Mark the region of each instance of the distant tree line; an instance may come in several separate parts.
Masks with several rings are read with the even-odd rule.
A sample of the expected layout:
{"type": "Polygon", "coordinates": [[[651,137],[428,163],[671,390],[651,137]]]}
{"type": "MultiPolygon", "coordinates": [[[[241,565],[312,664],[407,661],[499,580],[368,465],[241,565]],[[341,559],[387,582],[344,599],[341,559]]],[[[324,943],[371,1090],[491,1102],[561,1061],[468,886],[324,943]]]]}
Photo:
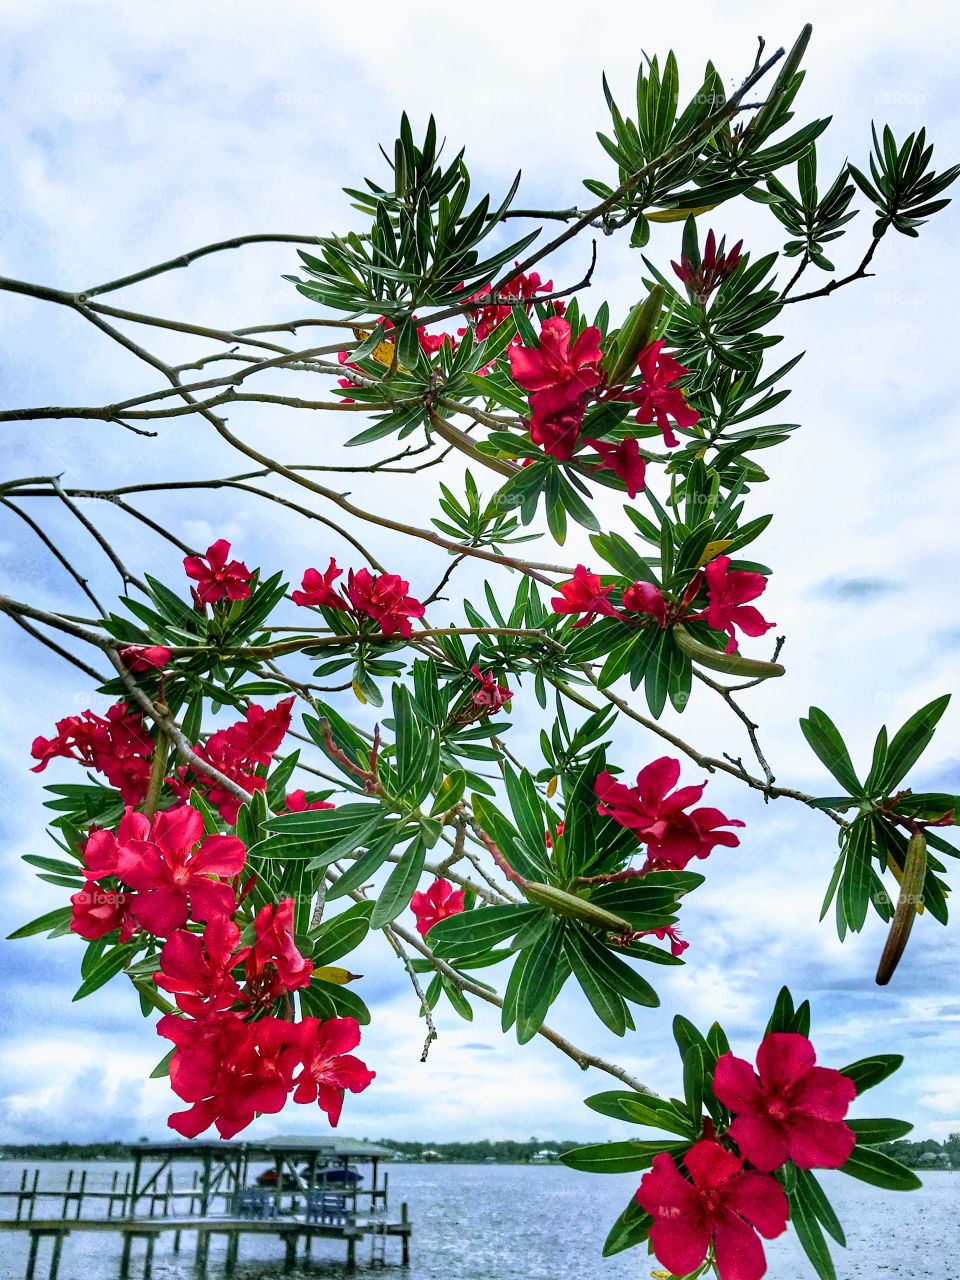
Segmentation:
{"type": "MultiPolygon", "coordinates": [[[[555,1141],[532,1137],[525,1141],[504,1139],[494,1140],[433,1142],[427,1141],[402,1141],[386,1138],[377,1139],[379,1144],[410,1160],[438,1159],[451,1162],[480,1163],[491,1161],[506,1163],[528,1162],[537,1158],[549,1161],[550,1153],[564,1153],[580,1144],[574,1140],[555,1141]]],[[[102,1158],[118,1162],[129,1158],[129,1145],[119,1141],[79,1144],[69,1142],[0,1144],[0,1159],[88,1160],[102,1158]]],[[[902,1139],[879,1148],[912,1169],[960,1169],[960,1132],[954,1132],[942,1143],[932,1139],[917,1141],[902,1139]]]]}
{"type": "Polygon", "coordinates": [[[885,1145],[879,1149],[911,1168],[922,1169],[960,1169],[960,1132],[954,1132],[942,1143],[930,1139],[919,1141],[902,1139],[885,1145]]]}

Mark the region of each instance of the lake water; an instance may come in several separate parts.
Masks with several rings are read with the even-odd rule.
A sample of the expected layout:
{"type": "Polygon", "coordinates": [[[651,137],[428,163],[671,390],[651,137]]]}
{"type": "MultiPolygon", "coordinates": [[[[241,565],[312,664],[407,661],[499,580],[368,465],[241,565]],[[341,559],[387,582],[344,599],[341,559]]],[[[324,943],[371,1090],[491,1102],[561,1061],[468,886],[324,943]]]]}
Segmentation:
{"type": "MultiPolygon", "coordinates": [[[[413,1227],[411,1267],[406,1273],[391,1267],[387,1273],[408,1280],[645,1280],[656,1264],[637,1249],[604,1260],[599,1253],[607,1230],[637,1185],[637,1176],[591,1176],[560,1167],[399,1164],[389,1168],[391,1211],[407,1200],[413,1227]]],[[[960,1280],[957,1246],[960,1202],[960,1174],[930,1172],[921,1191],[904,1194],[883,1192],[838,1174],[823,1174],[823,1183],[845,1227],[850,1249],[833,1248],[839,1280],[960,1280]]],[[[77,1232],[65,1241],[59,1280],[115,1280],[119,1273],[120,1236],[77,1232]]],[[[243,1237],[235,1280],[271,1280],[282,1275],[283,1244],[275,1238],[243,1237]]],[[[815,1276],[791,1234],[766,1244],[769,1280],[806,1280],[815,1276]]],[[[311,1260],[291,1273],[293,1280],[332,1280],[343,1276],[344,1244],[316,1240],[311,1260]]],[[[170,1235],[157,1242],[153,1280],[193,1279],[193,1236],[185,1235],[180,1256],[172,1254],[170,1235]]],[[[0,1236],[0,1280],[18,1280],[25,1275],[28,1236],[4,1231],[0,1236]]],[[[87,1189],[108,1188],[115,1166],[98,1161],[87,1166],[87,1189]]],[[[40,1162],[40,1187],[64,1187],[67,1165],[40,1162]]],[[[223,1280],[225,1241],[213,1238],[208,1276],[223,1280]]],[[[19,1186],[20,1163],[0,1162],[0,1189],[19,1186]]],[[[368,1240],[358,1247],[358,1276],[371,1275],[368,1240]]],[[[135,1243],[130,1280],[142,1277],[142,1243],[135,1243]]],[[[44,1242],[36,1280],[46,1280],[50,1244],[44,1242]]],[[[184,1162],[177,1170],[177,1185],[188,1185],[193,1168],[184,1162]]],[[[399,1241],[388,1241],[388,1259],[399,1259],[399,1241]]],[[[14,1201],[4,1199],[0,1214],[13,1217],[14,1201]]],[[[54,1212],[50,1201],[36,1216],[54,1212]]]]}

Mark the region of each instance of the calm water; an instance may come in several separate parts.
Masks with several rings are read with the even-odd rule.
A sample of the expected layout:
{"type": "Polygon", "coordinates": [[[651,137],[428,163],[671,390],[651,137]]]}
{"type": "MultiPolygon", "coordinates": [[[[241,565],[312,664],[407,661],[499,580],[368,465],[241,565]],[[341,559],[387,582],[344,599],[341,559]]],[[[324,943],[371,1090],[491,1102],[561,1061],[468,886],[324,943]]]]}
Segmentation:
{"type": "MultiPolygon", "coordinates": [[[[445,1165],[398,1165],[390,1168],[390,1209],[407,1200],[413,1225],[411,1270],[387,1272],[407,1280],[636,1280],[650,1276],[652,1266],[645,1253],[634,1250],[604,1261],[599,1254],[606,1231],[636,1187],[636,1176],[610,1177],[580,1174],[561,1167],[445,1165]]],[[[907,1194],[885,1193],[834,1173],[822,1179],[845,1227],[851,1249],[834,1251],[839,1280],[960,1280],[960,1266],[956,1260],[960,1193],[960,1174],[927,1173],[923,1191],[907,1194]]],[[[78,1232],[65,1241],[60,1280],[115,1280],[119,1273],[120,1237],[78,1232]]],[[[275,1238],[243,1237],[235,1280],[271,1280],[282,1275],[283,1245],[275,1238]]],[[[814,1274],[792,1237],[766,1243],[770,1280],[805,1280],[814,1274]]],[[[171,1253],[171,1236],[157,1243],[153,1273],[155,1280],[193,1280],[193,1237],[186,1235],[179,1258],[171,1253]]],[[[294,1280],[342,1278],[344,1246],[331,1241],[316,1241],[312,1259],[292,1273],[294,1280]]],[[[19,1280],[25,1273],[28,1236],[0,1234],[0,1280],[19,1280]]],[[[41,1163],[40,1187],[64,1187],[67,1165],[41,1163]]],[[[108,1187],[114,1166],[101,1162],[88,1165],[88,1188],[108,1187]]],[[[224,1242],[213,1239],[208,1276],[223,1280],[224,1242]]],[[[20,1164],[5,1161],[0,1164],[0,1188],[9,1189],[19,1184],[20,1164]]],[[[358,1276],[370,1275],[368,1241],[358,1247],[358,1276]]],[[[142,1276],[141,1244],[135,1243],[131,1280],[142,1276]]],[[[46,1280],[49,1244],[44,1243],[37,1278],[46,1280]]],[[[188,1185],[192,1169],[185,1163],[179,1167],[177,1185],[188,1185]]],[[[388,1241],[388,1258],[399,1258],[399,1241],[388,1241]]],[[[0,1215],[13,1216],[13,1201],[3,1200],[0,1215]]]]}

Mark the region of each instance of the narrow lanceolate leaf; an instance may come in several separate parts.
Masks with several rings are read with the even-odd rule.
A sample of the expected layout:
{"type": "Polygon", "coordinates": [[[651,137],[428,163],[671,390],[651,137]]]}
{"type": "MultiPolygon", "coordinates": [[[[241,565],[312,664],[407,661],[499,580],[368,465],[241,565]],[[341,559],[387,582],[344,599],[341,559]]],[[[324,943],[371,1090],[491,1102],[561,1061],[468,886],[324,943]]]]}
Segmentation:
{"type": "Polygon", "coordinates": [[[932,738],[934,731],[950,700],[950,695],[944,695],[929,703],[911,716],[894,737],[886,751],[885,763],[877,782],[877,793],[886,795],[897,786],[921,756],[932,738]]]}
{"type": "Polygon", "coordinates": [[[857,1145],[840,1171],[865,1182],[885,1189],[901,1191],[915,1190],[922,1186],[921,1180],[914,1172],[891,1157],[867,1147],[857,1145]]]}
{"type": "Polygon", "coordinates": [[[688,1142],[648,1142],[628,1140],[587,1145],[562,1154],[560,1158],[561,1162],[571,1168],[588,1172],[614,1174],[640,1171],[649,1167],[657,1154],[664,1152],[674,1155],[682,1155],[690,1147],[688,1142]]]}
{"type": "Polygon", "coordinates": [[[904,1060],[901,1054],[878,1054],[855,1062],[841,1069],[841,1073],[853,1081],[859,1095],[880,1083],[899,1069],[904,1060]]]}
{"type": "Polygon", "coordinates": [[[517,996],[516,1009],[516,1026],[518,1043],[524,1044],[537,1033],[545,1018],[553,998],[557,983],[557,972],[563,952],[563,941],[567,925],[562,921],[555,921],[545,939],[532,949],[524,969],[517,996]]]}
{"type": "Polygon", "coordinates": [[[69,924],[72,914],[70,906],[56,909],[41,916],[15,930],[9,935],[7,940],[17,940],[53,930],[64,925],[69,924]]]}
{"type": "Polygon", "coordinates": [[[632,1197],[626,1208],[616,1220],[606,1238],[602,1251],[603,1257],[608,1257],[644,1242],[647,1238],[653,1219],[637,1203],[632,1197]]]}
{"type": "Polygon", "coordinates": [[[426,850],[423,842],[418,836],[401,856],[386,882],[373,909],[370,920],[370,928],[381,928],[396,918],[408,905],[422,873],[426,850]]]}
{"type": "Polygon", "coordinates": [[[816,1214],[807,1188],[798,1180],[790,1199],[790,1219],[799,1241],[803,1249],[821,1280],[836,1280],[836,1273],[822,1229],[816,1214]]]}
{"type": "Polygon", "coordinates": [[[871,1146],[896,1141],[912,1131],[913,1125],[906,1121],[887,1118],[864,1119],[848,1120],[847,1123],[856,1135],[858,1146],[871,1146]]]}
{"type": "Polygon", "coordinates": [[[800,721],[800,727],[810,747],[836,780],[853,796],[861,796],[863,792],[845,744],[837,728],[826,714],[818,708],[811,707],[807,718],[800,721]]]}

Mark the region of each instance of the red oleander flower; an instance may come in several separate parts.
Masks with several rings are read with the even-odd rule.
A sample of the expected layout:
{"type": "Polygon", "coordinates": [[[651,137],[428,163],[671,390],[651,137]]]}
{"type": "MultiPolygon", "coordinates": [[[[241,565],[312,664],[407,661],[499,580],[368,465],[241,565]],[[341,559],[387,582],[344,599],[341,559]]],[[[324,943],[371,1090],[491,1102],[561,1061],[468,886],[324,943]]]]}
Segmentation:
{"type": "Polygon", "coordinates": [[[154,744],[139,712],[133,711],[122,701],[109,708],[104,718],[89,710],[57,722],[57,735],[54,739],[35,738],[30,754],[40,763],[33,767],[33,772],[42,772],[51,758],[73,759],[105,775],[109,783],[119,791],[126,805],[139,805],[145,797],[149,783],[150,765],[154,744]]]}
{"type": "Polygon", "coordinates": [[[766,579],[758,572],[729,569],[730,558],[721,554],[705,566],[704,573],[709,595],[709,602],[706,610],[696,616],[703,619],[713,629],[727,632],[730,638],[725,651],[732,654],[739,650],[735,630],[739,628],[746,636],[759,637],[777,624],[765,620],[756,608],[746,603],[761,595],[766,588],[766,579]]]}
{"type": "Polygon", "coordinates": [[[554,316],[545,321],[541,329],[539,349],[511,346],[509,353],[512,376],[519,386],[530,392],[531,440],[562,461],[571,458],[577,441],[589,393],[602,382],[600,341],[602,335],[596,326],[587,327],[573,342],[571,325],[565,318],[554,316]]]}
{"type": "Polygon", "coordinates": [[[422,936],[426,936],[431,928],[441,920],[460,913],[464,910],[464,889],[457,889],[445,879],[441,878],[435,880],[428,890],[414,893],[411,899],[411,909],[416,917],[417,928],[422,936]]]}
{"type": "Polygon", "coordinates": [[[133,672],[144,672],[152,669],[163,670],[171,660],[172,655],[170,650],[163,646],[146,646],[137,644],[125,647],[119,650],[119,655],[125,666],[133,672]]]}
{"type": "Polygon", "coordinates": [[[600,330],[594,326],[587,327],[573,342],[571,324],[563,317],[551,317],[542,325],[539,348],[516,347],[509,350],[512,378],[525,390],[536,393],[560,387],[568,388],[574,397],[597,386],[601,380],[600,330]]]}
{"type": "Polygon", "coordinates": [[[675,262],[670,263],[676,274],[694,296],[704,303],[725,278],[730,275],[739,263],[743,240],[738,241],[729,251],[725,253],[725,239],[721,239],[718,249],[715,233],[711,228],[706,238],[704,252],[700,263],[696,267],[687,257],[682,257],[679,265],[675,262]]]}
{"type": "Polygon", "coordinates": [[[615,444],[587,438],[584,442],[592,447],[600,457],[601,463],[596,470],[611,470],[624,482],[629,499],[634,498],[645,486],[646,461],[641,455],[637,439],[627,438],[615,444]]]}
{"type": "Polygon", "coordinates": [[[669,604],[662,592],[655,584],[643,581],[637,581],[625,589],[622,595],[622,607],[627,610],[652,616],[661,628],[665,627],[670,619],[669,604]]]}
{"type": "Polygon", "coordinates": [[[390,636],[396,633],[408,638],[412,635],[411,619],[424,617],[425,606],[408,594],[410,584],[395,574],[372,575],[366,568],[355,572],[351,570],[348,577],[347,594],[354,609],[380,623],[384,636],[390,636]]]}
{"type": "Polygon", "coordinates": [[[318,1102],[320,1109],[326,1112],[331,1126],[336,1127],[340,1117],[346,1089],[358,1094],[368,1087],[376,1075],[363,1062],[349,1052],[359,1044],[361,1036],[359,1024],[355,1018],[337,1017],[323,1021],[307,1016],[297,1026],[296,1054],[301,1068],[294,1080],[293,1100],[299,1103],[318,1102]]]}
{"type": "Polygon", "coordinates": [[[638,365],[643,381],[636,390],[624,394],[619,398],[632,400],[638,407],[636,421],[643,424],[657,422],[667,446],[674,447],[680,444],[670,425],[671,417],[679,427],[692,427],[699,419],[699,413],[687,404],[682,390],[672,385],[676,380],[689,372],[673,356],[663,353],[664,340],[657,340],[643,349],[638,356],[638,365]]]}
{"type": "MultiPolygon", "coordinates": [[[[545,833],[545,844],[548,849],[553,849],[553,840],[549,828],[545,833]]],[[[555,831],[558,838],[563,835],[565,827],[565,823],[562,821],[557,824],[555,831]]]]}
{"type": "Polygon", "coordinates": [[[121,847],[133,841],[149,839],[151,826],[150,819],[128,807],[120,821],[116,834],[108,829],[95,829],[89,834],[83,848],[84,875],[89,879],[97,880],[118,875],[121,847]]]}
{"type": "Polygon", "coordinates": [[[300,590],[292,592],[292,600],[299,606],[317,606],[336,609],[348,609],[347,602],[337,591],[333,585],[335,579],[341,576],[343,572],[337,565],[335,559],[331,557],[327,570],[322,573],[315,568],[308,568],[304,573],[300,590]]]}
{"type": "Polygon", "coordinates": [[[554,612],[565,614],[585,614],[573,627],[578,628],[588,625],[598,615],[618,617],[617,611],[607,598],[614,586],[603,587],[599,575],[593,574],[583,565],[577,565],[573,579],[559,586],[561,596],[552,598],[551,603],[554,612]]]}
{"type": "Polygon", "coordinates": [[[766,1174],[744,1169],[742,1160],[715,1142],[706,1140],[697,1143],[682,1157],[692,1180],[684,1179],[670,1154],[656,1154],[636,1193],[637,1203],[655,1219],[648,1235],[658,1261],[678,1277],[695,1271],[705,1259],[712,1241],[719,1280],[760,1280],[767,1268],[759,1234],[770,1240],[785,1232],[790,1211],[786,1195],[776,1179],[766,1174]]]}
{"type": "Polygon", "coordinates": [[[513,693],[507,686],[499,684],[492,672],[483,673],[476,663],[471,668],[471,672],[480,683],[481,687],[472,694],[472,702],[480,709],[482,715],[494,714],[512,699],[513,693]]]}
{"type": "Polygon", "coordinates": [[[88,940],[97,940],[120,928],[120,942],[126,942],[135,930],[136,925],[129,911],[136,895],[107,888],[94,880],[88,880],[82,889],[71,896],[72,912],[70,930],[88,940]]]}
{"type": "Polygon", "coordinates": [[[549,388],[530,397],[531,414],[529,427],[531,442],[543,448],[544,452],[562,461],[567,461],[572,458],[579,440],[580,432],[587,405],[587,395],[570,397],[565,387],[549,388]]]}
{"type": "Polygon", "coordinates": [[[451,353],[455,352],[457,344],[453,335],[445,332],[434,334],[429,333],[423,325],[417,328],[418,341],[422,351],[428,356],[436,354],[445,344],[449,346],[451,353]]]}
{"type": "Polygon", "coordinates": [[[233,976],[233,969],[246,958],[249,948],[237,949],[241,937],[239,927],[225,915],[216,915],[207,923],[202,936],[186,930],[177,930],[169,936],[160,953],[160,970],[153,975],[157,986],[174,995],[178,1008],[197,1018],[227,1009],[242,1000],[243,992],[233,976]]]}
{"type": "Polygon", "coordinates": [[[661,940],[669,940],[672,955],[679,958],[689,947],[690,943],[680,935],[676,926],[667,926],[665,927],[645,931],[639,936],[654,936],[661,940]]]}
{"type": "Polygon", "coordinates": [[[195,588],[196,597],[203,603],[216,603],[225,597],[231,601],[247,599],[250,594],[250,583],[254,575],[241,561],[227,559],[230,553],[230,543],[224,539],[220,539],[210,546],[204,556],[186,556],[183,561],[186,574],[198,584],[195,588]]]}
{"type": "Polygon", "coordinates": [[[176,1047],[170,1062],[170,1084],[179,1098],[193,1104],[188,1111],[171,1114],[167,1124],[186,1138],[194,1138],[214,1124],[223,1138],[230,1138],[249,1125],[258,1113],[278,1113],[286,1102],[296,1061],[295,1046],[298,1026],[270,1016],[247,1024],[235,1013],[226,1012],[196,1022],[167,1013],[157,1023],[158,1034],[173,1041],[176,1047]]]}
{"type": "Polygon", "coordinates": [[[312,961],[301,954],[297,947],[294,935],[294,898],[286,897],[277,904],[267,904],[260,909],[254,922],[255,944],[245,959],[248,993],[262,1004],[271,1003],[284,991],[290,991],[309,986],[313,968],[312,961]]]}
{"type": "Polygon", "coordinates": [[[285,795],[284,812],[301,812],[309,810],[330,810],[336,807],[333,803],[323,800],[308,801],[305,790],[301,789],[285,795]]]}
{"type": "MultiPolygon", "coordinates": [[[[552,279],[543,284],[538,272],[527,274],[520,272],[503,284],[498,292],[498,297],[525,303],[525,310],[529,315],[536,295],[540,292],[550,293],[554,287],[552,279]]],[[[473,312],[476,336],[479,341],[485,340],[501,322],[511,315],[513,303],[488,303],[473,312]]],[[[491,288],[488,284],[471,296],[468,302],[480,302],[491,294],[491,288]]],[[[521,341],[519,334],[515,334],[511,340],[511,345],[518,345],[521,341]]],[[[555,303],[558,315],[562,312],[563,303],[555,303]]],[[[467,332],[466,328],[458,330],[460,337],[467,332]]]]}
{"type": "Polygon", "coordinates": [[[633,789],[618,781],[607,771],[600,773],[595,784],[599,813],[611,817],[622,826],[634,831],[640,841],[647,844],[647,870],[664,869],[682,870],[693,857],[706,858],[716,845],[736,847],[740,841],[732,832],[717,830],[724,826],[744,827],[743,821],[726,818],[717,808],[705,807],[684,812],[701,797],[706,784],[687,786],[668,794],[678,781],[680,774],[679,760],[662,756],[648,765],[637,776],[637,785],[633,789]]]}
{"type": "MultiPolygon", "coordinates": [[[[199,744],[194,750],[200,758],[249,792],[266,789],[266,779],[256,772],[257,767],[269,765],[289,729],[294,697],[280,700],[275,708],[269,709],[253,703],[249,704],[244,720],[213,733],[205,744],[199,744]]],[[[241,806],[239,798],[216,780],[205,774],[182,767],[166,781],[173,792],[186,801],[194,785],[202,790],[206,798],[228,823],[234,823],[241,806]]]]}
{"type": "Polygon", "coordinates": [[[718,1059],[714,1081],[715,1094],[736,1116],[728,1131],[745,1158],[758,1169],[770,1173],[790,1159],[798,1168],[839,1168],[847,1161],[855,1144],[855,1133],[842,1121],[857,1092],[854,1082],[837,1070],[816,1066],[816,1055],[810,1040],[796,1033],[771,1033],[766,1035],[757,1053],[757,1074],[750,1063],[727,1052],[718,1059]]]}
{"type": "Polygon", "coordinates": [[[138,892],[133,914],[139,925],[156,936],[167,938],[190,920],[208,922],[218,915],[232,915],[236,908],[234,889],[222,879],[237,876],[244,866],[246,855],[243,843],[235,837],[220,835],[205,836],[203,816],[196,810],[186,805],[156,814],[149,837],[131,840],[120,847],[117,872],[122,881],[138,892]]]}

